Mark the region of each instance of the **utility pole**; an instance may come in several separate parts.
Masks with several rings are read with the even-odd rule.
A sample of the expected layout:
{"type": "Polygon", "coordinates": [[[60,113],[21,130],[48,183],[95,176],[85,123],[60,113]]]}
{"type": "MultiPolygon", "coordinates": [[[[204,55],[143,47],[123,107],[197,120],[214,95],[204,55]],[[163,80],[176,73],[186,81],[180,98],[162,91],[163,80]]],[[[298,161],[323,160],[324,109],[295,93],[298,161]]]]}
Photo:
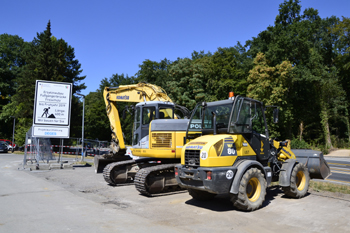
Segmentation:
{"type": "MultiPolygon", "coordinates": [[[[13,132],[12,143],[15,144],[14,140],[15,128],[15,117],[13,116],[10,117],[13,118],[14,122],[13,120],[13,132]]],[[[13,144],[12,151],[14,151],[15,147],[14,149],[14,145],[13,144]]]]}
{"type": "Polygon", "coordinates": [[[81,161],[84,161],[84,121],[85,105],[85,96],[86,95],[75,93],[79,96],[83,97],[83,108],[82,123],[82,154],[81,161]]]}

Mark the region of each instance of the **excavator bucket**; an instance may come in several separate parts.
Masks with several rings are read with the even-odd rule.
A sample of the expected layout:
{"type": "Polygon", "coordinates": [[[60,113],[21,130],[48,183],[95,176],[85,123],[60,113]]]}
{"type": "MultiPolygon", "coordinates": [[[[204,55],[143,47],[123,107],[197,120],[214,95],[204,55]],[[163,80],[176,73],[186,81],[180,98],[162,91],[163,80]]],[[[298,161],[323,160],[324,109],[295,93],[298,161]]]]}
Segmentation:
{"type": "Polygon", "coordinates": [[[312,179],[325,179],[331,174],[329,166],[324,158],[323,153],[320,151],[311,150],[297,149],[293,149],[292,151],[295,155],[298,162],[302,163],[307,165],[311,180],[312,179]]]}
{"type": "Polygon", "coordinates": [[[110,163],[112,163],[116,161],[113,159],[109,159],[104,157],[100,155],[96,155],[94,158],[94,161],[95,173],[102,173],[105,166],[109,164],[110,163]]]}
{"type": "MultiPolygon", "coordinates": [[[[102,173],[104,169],[107,165],[111,163],[129,160],[131,160],[133,159],[129,156],[124,156],[126,155],[121,156],[117,154],[110,153],[110,154],[99,155],[95,155],[94,160],[95,173],[102,173]]],[[[125,150],[121,150],[121,153],[119,154],[125,154],[125,150]]]]}

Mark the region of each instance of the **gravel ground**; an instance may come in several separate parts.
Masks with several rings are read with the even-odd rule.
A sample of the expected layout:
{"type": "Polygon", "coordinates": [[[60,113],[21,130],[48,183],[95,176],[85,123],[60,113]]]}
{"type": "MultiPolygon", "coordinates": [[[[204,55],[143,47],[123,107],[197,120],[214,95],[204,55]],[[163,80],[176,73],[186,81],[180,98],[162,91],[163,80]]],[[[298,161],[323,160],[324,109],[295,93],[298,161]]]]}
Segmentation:
{"type": "MultiPolygon", "coordinates": [[[[243,212],[236,209],[231,204],[227,195],[219,195],[213,201],[201,202],[194,200],[186,192],[149,198],[139,194],[132,184],[114,187],[107,185],[103,178],[102,174],[95,174],[93,167],[84,167],[70,170],[34,171],[27,173],[38,178],[46,180],[84,199],[97,203],[103,208],[115,210],[119,213],[131,214],[144,219],[154,226],[170,227],[168,229],[176,229],[180,232],[216,232],[220,231],[251,232],[274,232],[278,231],[289,232],[350,232],[350,223],[348,219],[350,212],[350,195],[310,191],[308,195],[301,199],[294,199],[286,198],[278,187],[269,188],[263,207],[255,212],[243,212]]],[[[112,229],[114,223],[108,223],[112,229]]],[[[145,226],[139,224],[140,230],[145,226]]],[[[99,217],[103,220],[103,216],[96,216],[99,217]]],[[[137,222],[133,223],[137,226],[137,222]]]]}
{"type": "Polygon", "coordinates": [[[103,232],[228,232],[323,232],[350,232],[350,195],[310,191],[307,196],[301,199],[292,199],[285,197],[282,191],[277,187],[269,188],[262,208],[253,212],[242,212],[233,207],[227,195],[220,195],[207,202],[196,201],[185,191],[170,195],[162,195],[150,198],[139,194],[133,184],[115,187],[107,185],[103,178],[102,174],[94,174],[94,167],[80,167],[73,169],[28,171],[17,170],[23,158],[19,155],[0,155],[0,161],[0,224],[0,232],[82,232],[86,233],[103,232]]]}

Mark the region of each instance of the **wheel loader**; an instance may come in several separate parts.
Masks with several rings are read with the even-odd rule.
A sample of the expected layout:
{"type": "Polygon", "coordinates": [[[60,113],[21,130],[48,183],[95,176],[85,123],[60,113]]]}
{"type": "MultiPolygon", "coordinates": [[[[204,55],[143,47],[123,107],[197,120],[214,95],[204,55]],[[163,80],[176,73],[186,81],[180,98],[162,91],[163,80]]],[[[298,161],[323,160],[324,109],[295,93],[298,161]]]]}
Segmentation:
{"type": "Polygon", "coordinates": [[[151,196],[160,193],[180,190],[175,178],[174,171],[174,165],[180,163],[181,150],[185,142],[185,135],[189,119],[181,119],[175,112],[175,110],[180,111],[183,116],[188,117],[190,112],[187,108],[177,105],[169,98],[164,90],[160,87],[152,84],[144,83],[126,85],[115,87],[106,87],[104,91],[104,99],[112,133],[111,153],[103,155],[97,155],[94,159],[95,169],[96,173],[103,172],[103,176],[106,182],[111,185],[117,185],[127,183],[134,182],[136,189],[144,195],[151,196]],[[125,102],[138,103],[133,107],[134,119],[132,138],[132,146],[129,147],[135,159],[125,155],[127,148],[125,143],[120,121],[117,102],[125,102]]]}
{"type": "Polygon", "coordinates": [[[220,101],[199,103],[194,110],[186,132],[186,140],[192,139],[183,148],[181,154],[181,163],[175,167],[175,176],[180,186],[187,189],[192,198],[199,200],[208,200],[219,194],[229,194],[233,205],[240,210],[252,211],[261,207],[265,199],[266,191],[271,182],[277,182],[283,190],[285,195],[294,198],[301,198],[307,194],[310,178],[324,179],[330,175],[330,169],[321,152],[312,150],[290,150],[290,141],[278,141],[270,138],[265,115],[265,109],[272,107],[274,124],[278,122],[278,106],[264,106],[262,102],[250,98],[239,96],[234,97],[232,93],[229,99],[220,101]]]}

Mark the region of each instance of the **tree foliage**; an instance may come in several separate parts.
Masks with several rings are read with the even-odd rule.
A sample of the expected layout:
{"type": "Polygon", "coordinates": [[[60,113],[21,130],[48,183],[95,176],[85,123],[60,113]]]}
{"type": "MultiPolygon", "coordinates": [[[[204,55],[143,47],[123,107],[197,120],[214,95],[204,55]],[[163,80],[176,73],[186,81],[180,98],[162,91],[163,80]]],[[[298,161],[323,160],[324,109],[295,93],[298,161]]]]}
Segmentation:
{"type": "MultiPolygon", "coordinates": [[[[22,38],[18,36],[14,36],[6,34],[2,34],[0,37],[0,111],[3,112],[3,107],[9,103],[11,98],[16,92],[16,82],[14,81],[21,71],[24,64],[24,60],[21,54],[24,47],[25,43],[22,38]]],[[[5,118],[1,118],[0,121],[1,128],[0,133],[0,138],[10,138],[10,135],[12,135],[12,119],[9,117],[5,118]]]]}
{"type": "MultiPolygon", "coordinates": [[[[292,120],[291,105],[288,100],[289,100],[289,91],[293,74],[293,68],[292,64],[288,61],[284,61],[274,67],[268,66],[265,55],[259,52],[254,60],[254,65],[253,69],[249,71],[248,82],[249,83],[247,91],[248,93],[248,97],[262,101],[266,105],[278,106],[281,111],[280,118],[280,124],[282,127],[292,120]]],[[[272,122],[272,118],[270,113],[268,122],[271,136],[276,137],[280,137],[280,131],[272,122]]]]}
{"type": "MultiPolygon", "coordinates": [[[[23,135],[30,129],[33,115],[35,84],[36,80],[41,80],[65,82],[73,83],[73,94],[86,88],[84,84],[79,82],[85,79],[85,76],[80,76],[81,72],[81,65],[77,59],[75,59],[74,49],[70,46],[62,39],[57,40],[51,33],[51,25],[49,20],[45,31],[41,33],[37,33],[37,37],[31,42],[23,42],[17,37],[13,37],[12,41],[17,43],[14,47],[13,53],[9,52],[12,47],[11,42],[4,46],[8,49],[6,55],[2,56],[1,62],[7,61],[3,57],[8,58],[15,54],[11,64],[12,80],[13,84],[10,83],[12,93],[9,97],[9,101],[2,109],[0,117],[2,120],[11,118],[9,116],[15,116],[18,121],[15,139],[21,145],[24,141],[23,135]]],[[[72,118],[70,122],[75,123],[81,122],[81,112],[79,109],[80,102],[72,100],[72,118]]],[[[71,136],[81,135],[81,124],[72,124],[71,131],[71,136]]],[[[6,41],[3,37],[1,37],[1,41],[6,41]]]]}
{"type": "MultiPolygon", "coordinates": [[[[110,124],[106,112],[106,107],[105,102],[103,98],[103,92],[106,87],[116,87],[116,86],[133,84],[135,81],[134,77],[125,76],[124,74],[119,75],[114,73],[109,79],[105,78],[101,80],[100,87],[95,92],[91,92],[86,96],[86,100],[85,104],[86,114],[85,118],[87,123],[85,129],[86,134],[86,138],[94,139],[98,139],[104,141],[108,141],[111,139],[111,135],[110,124]]],[[[133,123],[133,113],[127,114],[125,120],[123,117],[123,112],[128,103],[118,102],[117,104],[123,133],[126,144],[131,144],[132,129],[133,123]]]]}
{"type": "MultiPolygon", "coordinates": [[[[274,22],[264,30],[243,44],[239,43],[230,47],[220,48],[213,52],[194,51],[189,58],[181,58],[171,61],[165,58],[160,61],[145,60],[139,66],[139,71],[132,77],[116,74],[101,80],[100,88],[86,96],[86,134],[89,139],[110,140],[110,131],[102,94],[104,87],[143,82],[147,82],[161,86],[167,92],[174,102],[193,110],[197,102],[227,99],[229,91],[234,91],[236,95],[248,96],[264,102],[265,105],[278,105],[280,110],[280,121],[278,125],[271,124],[271,113],[267,111],[270,132],[273,137],[288,138],[293,139],[294,144],[321,145],[326,148],[345,144],[340,141],[350,142],[350,128],[348,112],[350,108],[350,35],[350,19],[345,17],[340,19],[335,16],[321,19],[316,9],[308,8],[302,12],[301,0],[285,0],[280,5],[274,22]]],[[[80,83],[85,77],[80,75],[81,69],[79,62],[74,56],[74,50],[62,39],[57,40],[51,33],[50,21],[45,31],[37,35],[32,42],[24,42],[20,37],[4,34],[0,36],[0,104],[2,109],[0,122],[8,121],[12,115],[19,118],[19,131],[16,135],[23,138],[23,133],[31,124],[33,101],[27,101],[33,96],[35,79],[73,82],[75,94],[86,87],[80,83]]],[[[79,125],[82,105],[80,100],[73,97],[74,125],[79,125]]],[[[133,116],[128,116],[122,123],[123,131],[128,142],[131,135],[133,116]]],[[[76,126],[70,135],[79,135],[81,128],[76,126]]],[[[126,104],[120,103],[117,107],[121,112],[126,104]]],[[[9,127],[3,133],[9,135],[9,127]]]]}

